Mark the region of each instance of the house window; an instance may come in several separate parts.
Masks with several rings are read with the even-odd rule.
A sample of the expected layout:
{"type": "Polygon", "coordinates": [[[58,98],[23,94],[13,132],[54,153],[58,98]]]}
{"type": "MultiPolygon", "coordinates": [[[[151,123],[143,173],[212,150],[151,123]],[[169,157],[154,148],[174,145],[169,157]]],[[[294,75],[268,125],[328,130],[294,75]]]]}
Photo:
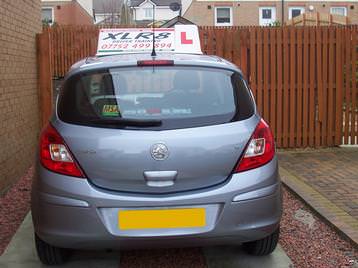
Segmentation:
{"type": "Polygon", "coordinates": [[[153,8],[144,8],[144,11],[145,15],[144,13],[145,18],[149,18],[152,19],[153,17],[153,8]]]}
{"type": "Polygon", "coordinates": [[[232,12],[232,8],[230,7],[216,7],[215,10],[215,26],[231,26],[233,25],[232,12]]]}
{"type": "Polygon", "coordinates": [[[289,19],[291,19],[304,13],[305,12],[305,8],[303,7],[289,7],[289,19]]]}
{"type": "Polygon", "coordinates": [[[53,24],[54,20],[54,15],[53,8],[49,7],[45,7],[43,8],[42,9],[42,22],[48,24],[53,24]]]}
{"type": "Polygon", "coordinates": [[[275,22],[276,20],[276,7],[260,7],[259,10],[259,22],[260,26],[268,26],[275,22]]]}
{"type": "Polygon", "coordinates": [[[345,7],[331,7],[330,9],[330,13],[336,15],[348,16],[347,15],[347,8],[345,7]]]}
{"type": "Polygon", "coordinates": [[[262,12],[262,18],[265,19],[271,19],[272,17],[272,10],[270,9],[263,9],[262,12]]]}

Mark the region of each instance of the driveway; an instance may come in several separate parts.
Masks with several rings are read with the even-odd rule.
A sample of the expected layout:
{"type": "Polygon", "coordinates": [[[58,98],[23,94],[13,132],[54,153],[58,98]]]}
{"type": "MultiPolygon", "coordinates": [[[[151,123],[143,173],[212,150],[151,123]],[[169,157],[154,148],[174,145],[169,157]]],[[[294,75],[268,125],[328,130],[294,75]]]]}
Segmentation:
{"type": "Polygon", "coordinates": [[[297,176],[303,181],[312,187],[355,219],[358,220],[358,148],[333,148],[317,150],[287,151],[278,153],[280,166],[297,176]]]}
{"type": "Polygon", "coordinates": [[[358,244],[358,147],[348,147],[346,148],[333,148],[310,150],[301,150],[283,151],[278,154],[281,168],[280,172],[283,182],[308,203],[319,213],[357,246],[358,244]]]}
{"type": "MultiPolygon", "coordinates": [[[[202,250],[197,248],[152,250],[140,251],[126,251],[122,253],[116,252],[101,252],[81,251],[75,252],[70,261],[65,265],[56,267],[77,268],[92,268],[99,267],[103,268],[122,267],[133,267],[137,268],[144,267],[148,268],[153,267],[207,267],[211,268],[218,267],[233,267],[238,268],[242,267],[249,268],[253,267],[278,268],[283,268],[292,267],[292,262],[280,246],[275,251],[272,255],[263,257],[253,257],[246,254],[238,247],[221,246],[217,247],[209,247],[202,250]]],[[[37,258],[33,241],[33,232],[30,213],[29,213],[4,253],[0,258],[0,268],[27,268],[44,267],[37,258]]]]}

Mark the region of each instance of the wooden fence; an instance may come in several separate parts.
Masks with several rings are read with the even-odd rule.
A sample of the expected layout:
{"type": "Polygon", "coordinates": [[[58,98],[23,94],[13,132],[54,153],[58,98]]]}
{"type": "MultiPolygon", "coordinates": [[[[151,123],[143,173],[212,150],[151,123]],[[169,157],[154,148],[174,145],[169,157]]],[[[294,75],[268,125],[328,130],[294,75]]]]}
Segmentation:
{"type": "MultiPolygon", "coordinates": [[[[203,53],[221,56],[238,65],[246,77],[255,96],[258,108],[263,117],[269,122],[276,138],[277,146],[281,148],[296,148],[330,146],[334,146],[342,144],[358,144],[358,93],[357,89],[358,59],[357,55],[358,41],[357,35],[358,31],[358,26],[331,27],[229,27],[225,28],[211,27],[200,27],[200,35],[203,53]]],[[[41,92],[51,91],[47,82],[54,77],[63,77],[71,65],[79,59],[95,54],[97,46],[98,28],[92,25],[91,27],[58,27],[46,29],[38,36],[39,44],[40,88],[41,92]],[[48,46],[49,50],[45,57],[42,48],[48,46]],[[53,73],[51,78],[48,73],[53,73]]],[[[43,107],[50,106],[51,102],[44,97],[43,102],[43,107]]],[[[48,114],[44,113],[44,118],[48,119],[48,114]]]]}
{"type": "Polygon", "coordinates": [[[309,12],[311,13],[304,13],[291,19],[286,22],[286,25],[297,26],[329,26],[346,25],[350,24],[348,16],[333,14],[321,13],[315,12],[317,13],[313,13],[309,12]]]}

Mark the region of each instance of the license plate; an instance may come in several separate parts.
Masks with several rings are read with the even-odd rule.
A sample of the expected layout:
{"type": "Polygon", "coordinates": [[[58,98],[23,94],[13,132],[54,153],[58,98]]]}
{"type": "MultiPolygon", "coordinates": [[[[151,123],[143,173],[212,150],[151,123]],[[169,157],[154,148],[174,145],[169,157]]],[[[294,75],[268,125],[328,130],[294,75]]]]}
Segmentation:
{"type": "Polygon", "coordinates": [[[182,208],[178,209],[169,209],[147,210],[122,210],[118,212],[118,225],[119,229],[123,230],[140,229],[149,229],[172,228],[183,228],[204,227],[206,224],[206,213],[205,208],[182,208]]]}

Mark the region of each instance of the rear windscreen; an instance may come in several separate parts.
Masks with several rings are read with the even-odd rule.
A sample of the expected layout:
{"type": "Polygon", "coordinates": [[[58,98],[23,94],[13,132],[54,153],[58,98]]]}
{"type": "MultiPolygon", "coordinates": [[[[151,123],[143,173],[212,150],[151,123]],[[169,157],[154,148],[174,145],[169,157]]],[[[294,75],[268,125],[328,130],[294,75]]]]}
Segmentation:
{"type": "Polygon", "coordinates": [[[211,68],[166,66],[160,67],[142,67],[118,68],[74,75],[66,81],[60,95],[58,106],[58,114],[61,120],[69,123],[103,127],[116,127],[114,123],[108,124],[109,119],[161,120],[162,124],[154,128],[165,129],[191,127],[225,123],[247,118],[252,115],[254,110],[252,100],[245,83],[239,74],[228,70],[211,68]]]}

